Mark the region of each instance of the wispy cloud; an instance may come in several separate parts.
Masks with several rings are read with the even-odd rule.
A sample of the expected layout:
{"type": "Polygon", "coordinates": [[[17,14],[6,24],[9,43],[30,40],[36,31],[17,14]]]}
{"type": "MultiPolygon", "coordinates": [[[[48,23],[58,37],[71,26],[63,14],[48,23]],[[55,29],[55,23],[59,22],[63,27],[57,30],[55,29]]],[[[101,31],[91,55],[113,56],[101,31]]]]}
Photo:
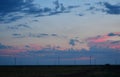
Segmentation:
{"type": "MultiPolygon", "coordinates": [[[[56,34],[52,34],[42,33],[29,33],[23,34],[19,33],[15,33],[11,35],[15,38],[27,38],[25,37],[34,38],[43,38],[54,37],[58,37],[56,38],[64,37],[56,34]]],[[[13,27],[13,29],[14,29],[14,28],[13,27]]],[[[16,29],[16,28],[15,27],[15,29],[16,29]]]]}
{"type": "Polygon", "coordinates": [[[14,25],[8,26],[8,29],[15,30],[27,29],[31,29],[31,27],[26,24],[17,24],[19,25],[14,25]]]}
{"type": "Polygon", "coordinates": [[[44,33],[32,34],[34,33],[29,33],[29,37],[39,38],[44,37],[50,36],[48,34],[44,33]]]}
{"type": "Polygon", "coordinates": [[[20,24],[16,26],[19,27],[29,28],[31,27],[25,24],[20,24]]]}

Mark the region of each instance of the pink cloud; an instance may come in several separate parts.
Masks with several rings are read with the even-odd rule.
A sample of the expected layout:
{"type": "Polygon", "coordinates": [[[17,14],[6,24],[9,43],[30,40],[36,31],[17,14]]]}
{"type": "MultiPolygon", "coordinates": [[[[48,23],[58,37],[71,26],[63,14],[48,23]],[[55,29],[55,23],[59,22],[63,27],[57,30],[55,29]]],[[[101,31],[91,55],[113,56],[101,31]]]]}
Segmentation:
{"type": "Polygon", "coordinates": [[[90,42],[93,42],[98,43],[107,41],[110,37],[110,36],[105,35],[103,36],[99,36],[91,38],[86,39],[90,42]]]}
{"type": "Polygon", "coordinates": [[[114,32],[116,33],[111,33],[103,35],[99,36],[101,35],[94,37],[88,38],[87,41],[90,42],[98,43],[105,42],[109,40],[113,39],[114,36],[115,38],[120,37],[120,32],[114,32]]]}
{"type": "Polygon", "coordinates": [[[21,52],[26,51],[23,49],[1,49],[0,52],[0,54],[4,55],[3,54],[13,55],[18,53],[21,52]]]}
{"type": "Polygon", "coordinates": [[[108,34],[100,36],[89,38],[87,40],[89,48],[90,47],[95,47],[93,46],[99,47],[106,48],[119,49],[120,51],[120,38],[119,40],[120,36],[120,32],[115,32],[117,33],[113,33],[110,35],[108,34]]]}
{"type": "Polygon", "coordinates": [[[0,49],[0,54],[16,54],[20,52],[24,52],[28,51],[35,50],[35,51],[43,49],[44,48],[40,45],[35,44],[31,44],[28,46],[21,45],[17,46],[12,46],[12,48],[2,49],[0,49]]]}

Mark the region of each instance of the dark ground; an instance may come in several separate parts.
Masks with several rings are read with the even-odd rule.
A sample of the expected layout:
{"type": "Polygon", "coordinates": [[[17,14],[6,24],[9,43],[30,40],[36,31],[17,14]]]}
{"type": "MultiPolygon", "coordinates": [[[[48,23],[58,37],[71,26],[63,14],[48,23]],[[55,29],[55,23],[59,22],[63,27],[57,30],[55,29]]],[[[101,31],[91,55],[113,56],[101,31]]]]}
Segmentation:
{"type": "Polygon", "coordinates": [[[120,65],[96,65],[97,66],[93,65],[81,65],[73,66],[75,65],[64,66],[60,65],[62,66],[0,66],[0,77],[120,77],[120,65]]]}

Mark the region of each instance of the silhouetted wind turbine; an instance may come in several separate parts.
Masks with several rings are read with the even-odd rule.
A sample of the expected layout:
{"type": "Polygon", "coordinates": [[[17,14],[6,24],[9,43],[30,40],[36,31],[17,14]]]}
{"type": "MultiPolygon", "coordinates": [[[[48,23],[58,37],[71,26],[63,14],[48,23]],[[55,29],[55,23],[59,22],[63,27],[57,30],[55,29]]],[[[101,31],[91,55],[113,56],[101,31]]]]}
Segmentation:
{"type": "Polygon", "coordinates": [[[90,56],[90,64],[91,66],[91,62],[92,56],[90,56]]]}
{"type": "Polygon", "coordinates": [[[17,64],[16,61],[16,56],[14,56],[14,64],[16,65],[17,64]]]}
{"type": "Polygon", "coordinates": [[[58,55],[58,66],[60,63],[60,55],[58,55]]]}

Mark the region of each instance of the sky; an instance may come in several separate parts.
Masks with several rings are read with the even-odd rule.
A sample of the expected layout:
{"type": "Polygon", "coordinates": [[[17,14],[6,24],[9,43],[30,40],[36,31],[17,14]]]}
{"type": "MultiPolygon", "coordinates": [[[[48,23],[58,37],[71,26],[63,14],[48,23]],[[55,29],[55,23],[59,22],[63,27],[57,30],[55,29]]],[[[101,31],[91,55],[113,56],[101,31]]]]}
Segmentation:
{"type": "Polygon", "coordinates": [[[100,64],[120,64],[120,25],[120,1],[118,0],[0,0],[0,65],[72,65],[79,65],[100,64]]]}

